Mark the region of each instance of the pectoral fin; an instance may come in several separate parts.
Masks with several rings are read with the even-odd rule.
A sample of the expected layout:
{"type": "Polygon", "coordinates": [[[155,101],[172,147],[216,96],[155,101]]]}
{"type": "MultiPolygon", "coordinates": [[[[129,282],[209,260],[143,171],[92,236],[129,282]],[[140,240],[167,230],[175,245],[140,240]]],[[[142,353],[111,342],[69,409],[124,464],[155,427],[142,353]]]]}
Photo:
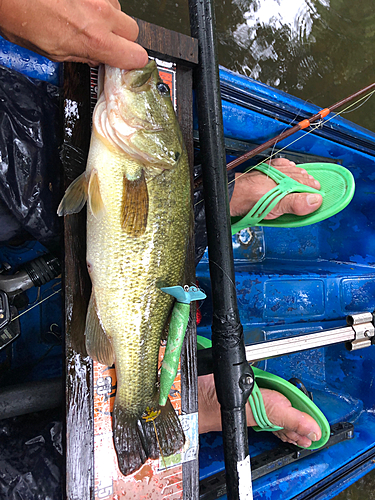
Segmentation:
{"type": "Polygon", "coordinates": [[[87,201],[88,191],[88,184],[86,171],[78,177],[73,181],[67,189],[64,196],[59,205],[57,212],[58,216],[68,215],[79,212],[83,207],[87,201]]]}
{"type": "Polygon", "coordinates": [[[143,171],[137,180],[129,180],[124,174],[123,183],[122,218],[122,226],[126,233],[134,237],[142,236],[146,230],[149,204],[148,193],[144,172],[143,171]]]}
{"type": "Polygon", "coordinates": [[[96,311],[94,295],[92,293],[88,307],[86,319],[86,327],[85,331],[86,341],[86,348],[88,353],[93,359],[98,361],[98,362],[108,366],[112,366],[115,360],[114,350],[112,344],[101,325],[96,311]]]}
{"type": "Polygon", "coordinates": [[[99,179],[97,172],[94,168],[91,172],[90,178],[88,186],[88,201],[90,209],[93,215],[97,218],[104,210],[104,206],[100,191],[99,179]]]}

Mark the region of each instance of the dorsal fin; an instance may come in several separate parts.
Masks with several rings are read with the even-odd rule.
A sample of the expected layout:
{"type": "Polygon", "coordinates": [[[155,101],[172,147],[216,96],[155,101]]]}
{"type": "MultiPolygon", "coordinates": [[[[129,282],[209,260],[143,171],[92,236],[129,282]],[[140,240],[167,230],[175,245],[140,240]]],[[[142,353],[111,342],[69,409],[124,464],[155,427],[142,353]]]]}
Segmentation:
{"type": "Polygon", "coordinates": [[[121,218],[122,218],[122,226],[125,232],[131,236],[135,237],[139,237],[143,235],[146,229],[147,223],[149,202],[148,193],[144,172],[143,171],[137,180],[129,180],[124,174],[123,181],[123,194],[121,218]]]}

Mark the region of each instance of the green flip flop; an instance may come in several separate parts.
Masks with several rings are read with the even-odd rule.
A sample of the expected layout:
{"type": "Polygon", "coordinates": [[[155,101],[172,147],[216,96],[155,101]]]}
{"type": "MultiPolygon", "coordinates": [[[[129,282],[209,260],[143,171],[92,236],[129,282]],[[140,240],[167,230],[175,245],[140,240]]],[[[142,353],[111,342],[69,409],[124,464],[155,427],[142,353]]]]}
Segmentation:
{"type": "Polygon", "coordinates": [[[325,416],[312,400],[308,397],[298,388],[286,380],[278,376],[255,367],[252,367],[255,378],[254,388],[249,399],[250,406],[252,410],[254,418],[258,425],[252,428],[256,431],[276,431],[283,428],[274,425],[268,420],[264,406],[263,399],[261,394],[259,388],[265,388],[274,390],[282,394],[291,402],[292,406],[298,410],[309,414],[318,424],[321,430],[321,436],[320,440],[314,442],[307,448],[312,450],[320,448],[326,444],[330,436],[330,426],[325,416]]]}
{"type": "Polygon", "coordinates": [[[244,217],[232,217],[232,235],[243,229],[253,226],[283,227],[292,228],[306,226],[326,219],[336,214],[347,206],[353,197],[355,189],[354,177],[349,170],[337,164],[325,163],[310,163],[298,165],[319,181],[321,186],[320,190],[315,189],[298,182],[268,164],[260,164],[255,168],[274,180],[278,185],[264,195],[244,217]],[[268,220],[264,219],[282,198],[293,192],[304,193],[314,193],[322,195],[323,199],[322,205],[313,213],[303,216],[291,214],[285,214],[275,219],[268,220]]]}
{"type": "MultiPolygon", "coordinates": [[[[255,379],[253,390],[249,398],[249,403],[255,420],[258,425],[251,428],[256,431],[268,431],[272,432],[284,429],[271,423],[267,416],[262,395],[259,388],[265,388],[277,391],[285,396],[297,410],[307,413],[317,422],[321,430],[321,437],[319,441],[315,441],[307,448],[312,450],[320,448],[326,444],[330,436],[330,426],[325,416],[312,400],[303,393],[299,388],[282,378],[273,374],[252,366],[255,379]]],[[[211,347],[211,341],[205,337],[197,336],[197,341],[198,349],[203,349],[211,347]]]]}

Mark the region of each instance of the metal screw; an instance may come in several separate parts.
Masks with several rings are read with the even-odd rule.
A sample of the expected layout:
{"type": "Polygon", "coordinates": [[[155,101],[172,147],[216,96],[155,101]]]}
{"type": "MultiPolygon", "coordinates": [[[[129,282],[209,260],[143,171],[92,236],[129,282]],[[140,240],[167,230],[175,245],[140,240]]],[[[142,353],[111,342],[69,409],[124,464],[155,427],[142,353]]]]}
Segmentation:
{"type": "Polygon", "coordinates": [[[241,378],[241,380],[242,384],[247,385],[251,385],[253,383],[253,379],[251,375],[243,375],[241,378]]]}

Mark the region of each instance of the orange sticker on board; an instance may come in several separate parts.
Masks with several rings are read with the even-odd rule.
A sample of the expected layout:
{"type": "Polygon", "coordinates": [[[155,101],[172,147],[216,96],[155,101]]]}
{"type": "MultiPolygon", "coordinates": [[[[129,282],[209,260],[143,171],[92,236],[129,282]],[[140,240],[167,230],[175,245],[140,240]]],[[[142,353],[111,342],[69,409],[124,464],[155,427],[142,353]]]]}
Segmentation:
{"type": "Polygon", "coordinates": [[[171,99],[175,109],[176,108],[176,104],[175,83],[175,71],[174,69],[164,68],[159,67],[159,75],[163,81],[165,83],[169,86],[170,90],[171,99]]]}

